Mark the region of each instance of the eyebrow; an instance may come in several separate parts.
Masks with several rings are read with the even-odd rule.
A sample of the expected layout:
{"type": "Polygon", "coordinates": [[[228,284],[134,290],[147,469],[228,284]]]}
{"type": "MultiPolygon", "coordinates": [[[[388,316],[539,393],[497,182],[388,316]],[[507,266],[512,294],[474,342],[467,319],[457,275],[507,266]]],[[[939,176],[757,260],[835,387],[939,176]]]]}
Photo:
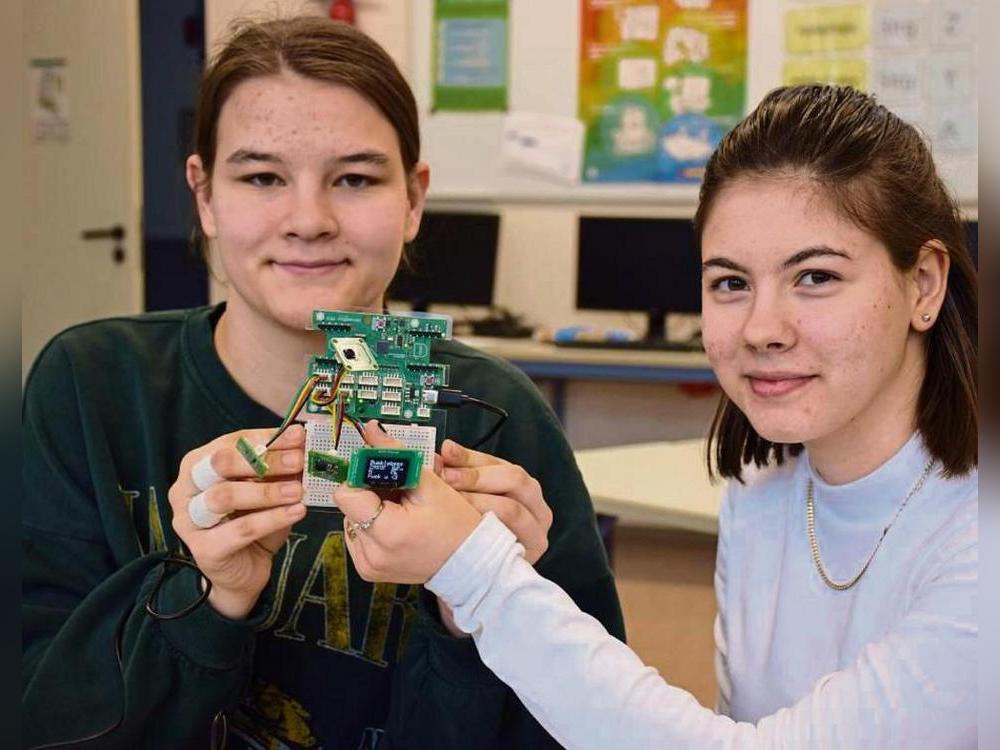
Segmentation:
{"type": "MultiPolygon", "coordinates": [[[[786,270],[816,257],[841,257],[849,260],[853,259],[848,252],[823,245],[801,249],[781,264],[781,269],[786,270]]],[[[713,268],[720,268],[746,274],[750,273],[747,268],[728,258],[719,256],[708,259],[702,265],[703,272],[713,268]]]]}
{"type": "Polygon", "coordinates": [[[233,164],[239,164],[251,162],[281,163],[281,158],[276,155],[264,152],[255,151],[250,149],[239,148],[227,157],[226,163],[233,164]]]}
{"type": "MultiPolygon", "coordinates": [[[[280,155],[243,148],[238,148],[226,159],[226,163],[237,165],[246,163],[259,162],[274,164],[280,164],[284,162],[280,155]]],[[[337,164],[370,164],[374,166],[384,166],[390,162],[388,155],[377,151],[359,151],[335,158],[331,162],[337,164]]]]}

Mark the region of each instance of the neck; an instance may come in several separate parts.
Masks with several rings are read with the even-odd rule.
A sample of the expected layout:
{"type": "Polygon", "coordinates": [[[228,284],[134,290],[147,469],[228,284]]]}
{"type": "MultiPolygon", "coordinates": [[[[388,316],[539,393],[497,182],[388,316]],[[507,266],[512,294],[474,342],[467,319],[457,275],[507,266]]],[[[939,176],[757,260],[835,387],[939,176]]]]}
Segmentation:
{"type": "Polygon", "coordinates": [[[909,439],[916,428],[917,403],[926,368],[926,360],[921,340],[916,340],[906,353],[897,377],[872,400],[855,419],[838,431],[807,443],[810,461],[819,476],[826,482],[833,485],[845,484],[868,475],[889,460],[909,439]]]}
{"type": "Polygon", "coordinates": [[[299,387],[305,379],[310,355],[322,352],[324,345],[324,335],[317,331],[294,331],[256,313],[233,295],[215,329],[214,343],[221,360],[234,379],[251,398],[281,416],[299,387]]]}

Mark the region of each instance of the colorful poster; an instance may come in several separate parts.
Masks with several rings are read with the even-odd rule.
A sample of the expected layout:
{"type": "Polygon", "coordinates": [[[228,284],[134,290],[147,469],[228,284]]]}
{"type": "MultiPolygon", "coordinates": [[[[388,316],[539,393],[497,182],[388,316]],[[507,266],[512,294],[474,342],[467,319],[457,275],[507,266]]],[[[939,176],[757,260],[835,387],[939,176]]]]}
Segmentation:
{"type": "Polygon", "coordinates": [[[691,183],[700,182],[708,158],[725,133],[743,117],[746,102],[747,0],[581,0],[581,40],[579,116],[586,128],[583,180],[587,182],[634,182],[639,181],[691,183]]]}
{"type": "Polygon", "coordinates": [[[432,110],[437,111],[485,111],[506,110],[509,68],[508,57],[509,53],[508,34],[509,0],[435,0],[433,27],[434,38],[432,110]]]}

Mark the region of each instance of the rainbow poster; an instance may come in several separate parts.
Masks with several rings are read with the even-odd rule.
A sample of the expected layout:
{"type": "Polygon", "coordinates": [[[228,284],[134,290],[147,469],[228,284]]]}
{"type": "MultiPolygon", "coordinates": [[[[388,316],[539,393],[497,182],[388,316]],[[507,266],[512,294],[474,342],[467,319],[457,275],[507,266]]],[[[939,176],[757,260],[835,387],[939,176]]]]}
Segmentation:
{"type": "Polygon", "coordinates": [[[584,182],[644,182],[695,183],[701,180],[707,159],[725,133],[743,117],[746,101],[747,39],[747,0],[581,0],[581,23],[579,117],[586,127],[583,173],[584,182]]]}

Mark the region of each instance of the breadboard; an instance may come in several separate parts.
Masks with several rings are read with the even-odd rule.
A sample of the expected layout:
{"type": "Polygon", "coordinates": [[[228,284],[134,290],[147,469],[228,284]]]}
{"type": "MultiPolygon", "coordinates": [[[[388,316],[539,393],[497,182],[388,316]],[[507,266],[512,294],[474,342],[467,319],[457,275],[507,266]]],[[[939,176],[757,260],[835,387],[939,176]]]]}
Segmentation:
{"type": "MultiPolygon", "coordinates": [[[[345,460],[349,461],[354,451],[365,445],[357,431],[349,424],[344,424],[338,449],[334,450],[334,437],[331,419],[311,419],[306,421],[306,455],[310,451],[317,451],[337,456],[345,460]]],[[[384,424],[385,431],[409,448],[419,450],[423,457],[425,466],[434,466],[437,427],[421,425],[384,424]]],[[[340,483],[310,475],[305,469],[303,472],[304,504],[311,507],[336,508],[333,497],[333,491],[340,483]]]]}

